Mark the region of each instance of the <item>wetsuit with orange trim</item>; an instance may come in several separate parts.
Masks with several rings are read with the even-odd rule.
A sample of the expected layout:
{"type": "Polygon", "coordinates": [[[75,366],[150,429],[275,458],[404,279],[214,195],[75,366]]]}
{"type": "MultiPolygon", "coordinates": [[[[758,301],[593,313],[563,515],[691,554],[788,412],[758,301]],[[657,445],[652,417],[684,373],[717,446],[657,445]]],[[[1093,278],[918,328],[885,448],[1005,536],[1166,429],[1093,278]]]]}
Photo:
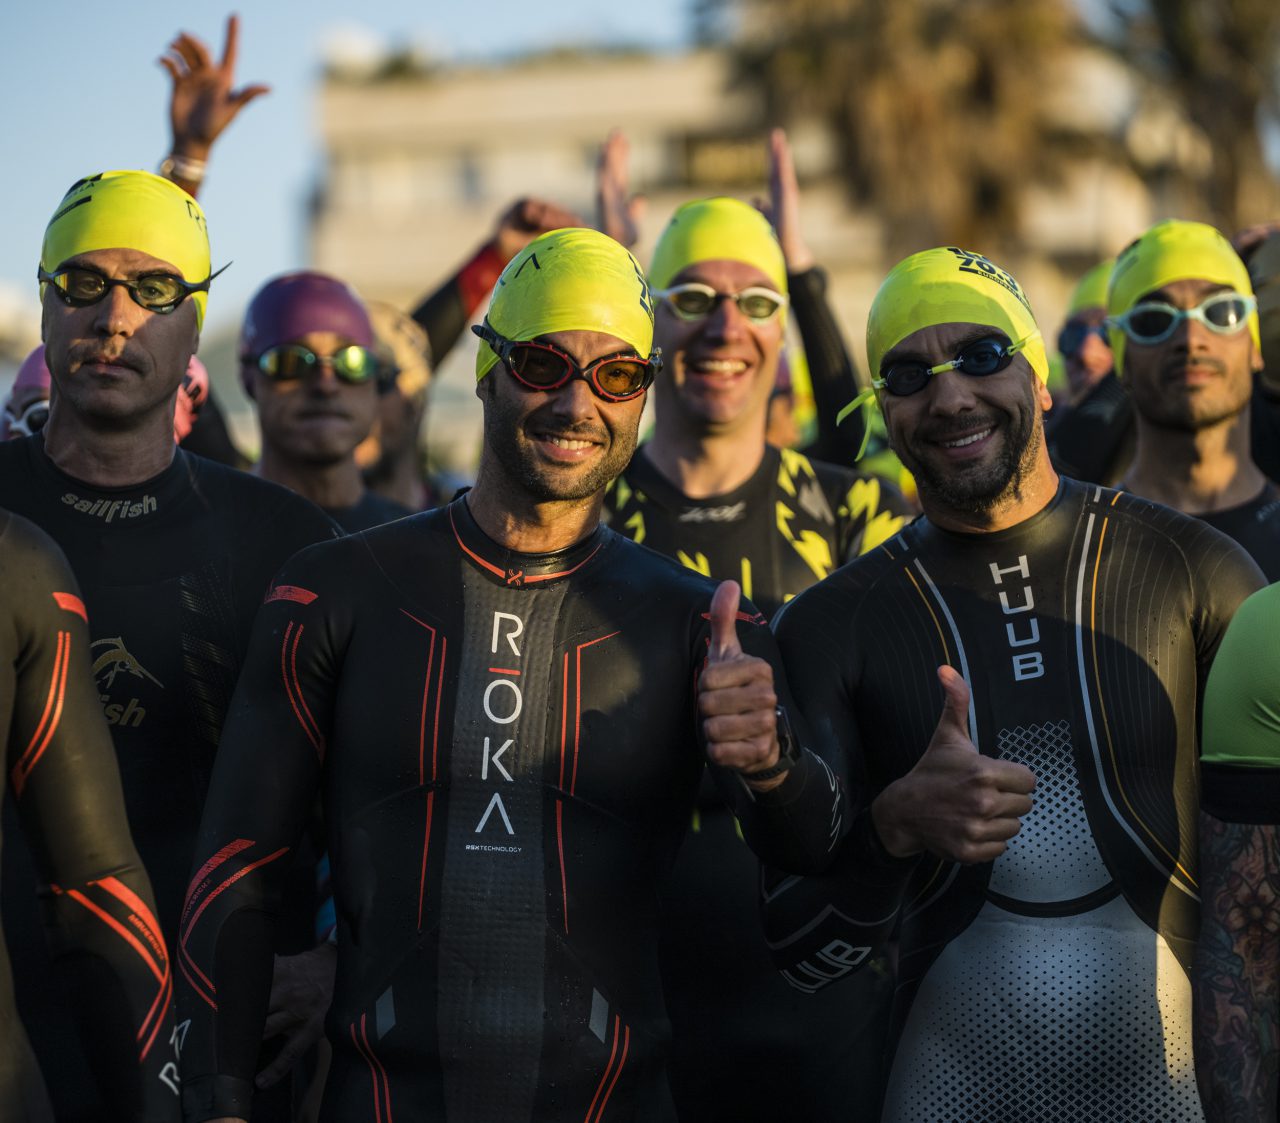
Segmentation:
{"type": "MultiPolygon", "coordinates": [[[[61,546],[82,588],[90,623],[89,659],[116,752],[130,830],[155,891],[160,926],[170,940],[177,931],[199,820],[219,735],[256,612],[275,572],[294,552],[337,531],[317,508],[282,488],[177,449],[171,466],[152,480],[122,489],[99,489],[62,473],[46,455],[41,437],[0,444],[0,503],[37,524],[61,546]]],[[[63,999],[44,942],[34,900],[35,870],[15,817],[6,808],[2,902],[18,1003],[61,1121],[96,1121],[115,1116],[103,1102],[76,1038],[73,1006],[63,999]]],[[[283,931],[279,951],[300,951],[312,945],[314,873],[300,870],[292,908],[298,931],[283,931]]]]}
{"type": "MultiPolygon", "coordinates": [[[[704,762],[695,686],[707,653],[712,582],[602,527],[565,552],[543,556],[510,552],[482,534],[462,497],[445,507],[307,551],[285,568],[261,612],[222,742],[179,938],[181,1008],[192,1024],[184,1055],[184,1107],[188,1121],[245,1115],[271,969],[270,930],[280,876],[318,791],[323,795],[338,921],[336,991],[326,1025],[333,1056],[321,1118],[352,1123],[669,1120],[673,1118],[666,1076],[667,1026],[657,956],[658,892],[688,823],[704,762]]],[[[843,827],[843,792],[828,766],[806,749],[779,789],[755,796],[734,773],[713,769],[752,846],[785,866],[821,868],[843,827]]],[[[765,621],[744,604],[739,633],[746,651],[774,660],[776,651],[765,621]]]]}
{"type": "MultiPolygon", "coordinates": [[[[31,524],[0,510],[0,727],[8,731],[5,765],[0,774],[0,795],[9,790],[39,874],[43,918],[60,985],[74,995],[83,1044],[116,1121],[172,1121],[178,1118],[178,1070],[172,1010],[173,978],[148,879],[130,837],[114,754],[90,675],[86,611],[67,563],[51,540],[31,524]]],[[[0,1117],[7,1123],[50,1123],[55,1118],[39,1068],[16,1011],[8,956],[0,940],[0,1024],[4,1025],[0,1061],[0,1117]]]]}
{"type": "Polygon", "coordinates": [[[868,810],[859,812],[830,872],[818,878],[772,877],[766,882],[768,935],[779,964],[796,988],[812,992],[849,975],[897,928],[901,945],[891,1064],[883,1118],[890,1123],[933,1119],[1054,1123],[1093,1119],[1147,1119],[1178,1123],[1203,1119],[1192,1065],[1189,969],[1199,919],[1196,868],[1198,720],[1208,669],[1235,608],[1264,581],[1242,548],[1203,523],[1133,496],[1063,479],[1056,497],[1034,517],[1001,532],[970,535],[946,532],[924,519],[792,601],[774,622],[796,697],[817,732],[840,742],[863,789],[876,792],[910,771],[929,743],[944,704],[935,668],[950,663],[971,683],[970,735],[981,753],[1025,763],[1037,777],[1034,806],[1004,854],[993,863],[961,867],[928,855],[896,860],[881,847],[868,810]]]}
{"type": "MultiPolygon", "coordinates": [[[[695,817],[666,890],[662,943],[663,976],[673,1028],[672,1086],[680,1117],[702,1123],[749,1123],[783,1118],[799,1123],[840,1115],[844,1103],[869,1096],[879,1077],[877,1066],[846,1054],[841,1033],[860,1026],[864,1039],[883,1038],[891,984],[884,969],[866,973],[854,985],[857,995],[803,995],[786,986],[773,967],[759,920],[759,864],[742,840],[734,816],[711,783],[700,786],[695,817]],[[790,1075],[784,1082],[775,1078],[779,1067],[790,1075]]],[[[715,579],[735,579],[766,615],[846,561],[898,532],[907,513],[901,496],[887,482],[766,445],[761,465],[748,481],[731,493],[694,501],[660,475],[641,449],[609,492],[611,527],[715,579]]],[[[842,348],[837,337],[821,354],[842,348]]]]}

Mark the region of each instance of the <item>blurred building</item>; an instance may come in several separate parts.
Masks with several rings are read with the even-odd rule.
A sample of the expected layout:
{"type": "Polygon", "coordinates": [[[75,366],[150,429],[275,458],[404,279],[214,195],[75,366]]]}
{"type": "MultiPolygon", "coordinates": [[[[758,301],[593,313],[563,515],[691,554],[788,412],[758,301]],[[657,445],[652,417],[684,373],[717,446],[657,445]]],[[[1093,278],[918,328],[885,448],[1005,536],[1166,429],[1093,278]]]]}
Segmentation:
{"type": "MultiPolygon", "coordinates": [[[[766,122],[760,101],[733,83],[728,53],[707,49],[670,57],[633,53],[555,54],[487,66],[446,68],[398,55],[354,72],[330,65],[318,97],[324,168],[313,199],[309,253],[315,267],[341,274],[367,296],[411,307],[487,237],[497,215],[518,196],[552,198],[592,221],[596,152],[610,128],[621,126],[631,142],[633,187],[650,199],[638,253],[644,262],[658,231],[680,201],[723,192],[749,198],[767,193],[766,122]]],[[[1205,158],[1191,133],[1165,105],[1139,94],[1124,67],[1100,51],[1082,50],[1065,58],[1062,71],[1047,78],[1056,91],[1054,135],[1044,139],[1071,152],[1068,172],[1051,188],[1034,188],[1027,202],[1021,241],[1036,249],[1009,265],[1019,274],[1051,338],[1074,278],[1099,259],[1118,250],[1174,202],[1160,194],[1162,170],[1205,158]]],[[[834,139],[820,122],[787,122],[803,192],[803,223],[814,250],[831,275],[831,294],[856,360],[862,361],[862,325],[885,266],[874,215],[852,209],[838,176],[834,139]]],[[[449,357],[433,393],[430,443],[454,465],[470,462],[480,422],[470,375],[475,348],[469,338],[449,357]]]]}

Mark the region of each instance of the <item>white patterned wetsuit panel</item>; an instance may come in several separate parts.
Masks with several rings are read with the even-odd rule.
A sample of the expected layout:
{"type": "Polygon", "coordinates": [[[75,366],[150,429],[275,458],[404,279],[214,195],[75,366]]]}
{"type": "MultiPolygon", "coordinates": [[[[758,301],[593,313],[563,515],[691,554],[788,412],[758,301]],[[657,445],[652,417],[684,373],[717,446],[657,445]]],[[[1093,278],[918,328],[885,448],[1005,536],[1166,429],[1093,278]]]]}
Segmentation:
{"type": "Polygon", "coordinates": [[[1112,880],[1094,841],[1085,810],[1072,750],[1070,722],[1063,720],[1001,730],[996,737],[1001,758],[1026,765],[1036,775],[1033,810],[1023,818],[1021,832],[1011,840],[1006,854],[993,866],[990,888],[1003,896],[1026,902],[1039,903],[1070,901],[1106,887],[1112,880]]]}
{"type": "MultiPolygon", "coordinates": [[[[921,982],[893,1061],[883,1120],[890,1123],[1203,1123],[1192,1063],[1190,982],[1165,941],[1134,914],[1118,895],[1096,908],[1059,917],[1031,917],[986,903],[973,923],[944,949],[921,982]]],[[[1072,755],[1068,722],[1001,730],[1002,756],[1028,764],[1037,775],[1036,804],[1007,853],[995,863],[990,887],[1004,897],[1033,904],[1071,901],[1105,887],[1111,881],[1089,831],[1072,755]]]]}

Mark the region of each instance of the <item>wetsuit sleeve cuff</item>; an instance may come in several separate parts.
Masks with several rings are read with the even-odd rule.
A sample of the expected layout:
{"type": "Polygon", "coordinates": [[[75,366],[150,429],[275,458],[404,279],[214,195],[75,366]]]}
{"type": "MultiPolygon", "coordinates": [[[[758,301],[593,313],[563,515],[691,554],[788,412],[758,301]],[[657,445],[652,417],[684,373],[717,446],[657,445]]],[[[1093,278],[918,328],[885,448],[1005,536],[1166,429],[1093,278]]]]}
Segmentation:
{"type": "Polygon", "coordinates": [[[1258,825],[1280,825],[1280,769],[1202,762],[1201,769],[1201,810],[1222,822],[1258,825]]]}
{"type": "Polygon", "coordinates": [[[182,1086],[183,1116],[187,1123],[197,1123],[222,1117],[237,1117],[250,1120],[254,1086],[252,1081],[220,1075],[218,1076],[184,1077],[182,1086]]]}
{"type": "Polygon", "coordinates": [[[832,870],[845,866],[855,872],[858,880],[865,884],[888,888],[896,887],[905,881],[919,863],[921,855],[913,855],[903,858],[895,857],[885,847],[875,827],[869,804],[855,816],[849,832],[842,845],[832,870]]]}

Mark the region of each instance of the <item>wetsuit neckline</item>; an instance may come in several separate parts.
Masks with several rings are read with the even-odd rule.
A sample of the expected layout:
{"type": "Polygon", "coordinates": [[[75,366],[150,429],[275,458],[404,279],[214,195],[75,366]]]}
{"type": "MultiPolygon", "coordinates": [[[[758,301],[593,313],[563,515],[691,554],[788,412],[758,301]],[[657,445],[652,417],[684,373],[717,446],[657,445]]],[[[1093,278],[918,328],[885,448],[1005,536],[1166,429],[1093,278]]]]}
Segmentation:
{"type": "Polygon", "coordinates": [[[939,526],[923,516],[913,524],[923,530],[956,543],[971,543],[977,545],[991,544],[1018,538],[1030,531],[1052,516],[1070,492],[1080,485],[1060,474],[1056,492],[1049,502],[1034,514],[1014,525],[998,531],[982,532],[964,532],[947,529],[939,526]]]}
{"type": "Polygon", "coordinates": [[[766,444],[764,454],[757,468],[749,478],[737,487],[729,491],[701,498],[689,497],[664,476],[648,457],[644,444],[638,449],[626,474],[629,485],[668,509],[723,508],[745,501],[749,503],[761,497],[777,474],[782,454],[773,446],[766,444]]]}
{"type": "Polygon", "coordinates": [[[584,539],[563,550],[547,553],[524,553],[510,549],[492,540],[479,526],[470,510],[464,493],[458,496],[446,509],[454,536],[461,550],[476,567],[496,583],[511,587],[545,585],[578,572],[594,558],[606,543],[611,532],[601,523],[584,539]]]}
{"type": "Polygon", "coordinates": [[[121,487],[104,487],[81,480],[60,469],[47,454],[42,435],[30,438],[29,448],[35,469],[61,491],[60,500],[72,515],[84,515],[104,525],[119,526],[151,524],[153,515],[164,517],[191,493],[191,465],[188,455],[178,447],[169,466],[151,478],[121,487]]]}

